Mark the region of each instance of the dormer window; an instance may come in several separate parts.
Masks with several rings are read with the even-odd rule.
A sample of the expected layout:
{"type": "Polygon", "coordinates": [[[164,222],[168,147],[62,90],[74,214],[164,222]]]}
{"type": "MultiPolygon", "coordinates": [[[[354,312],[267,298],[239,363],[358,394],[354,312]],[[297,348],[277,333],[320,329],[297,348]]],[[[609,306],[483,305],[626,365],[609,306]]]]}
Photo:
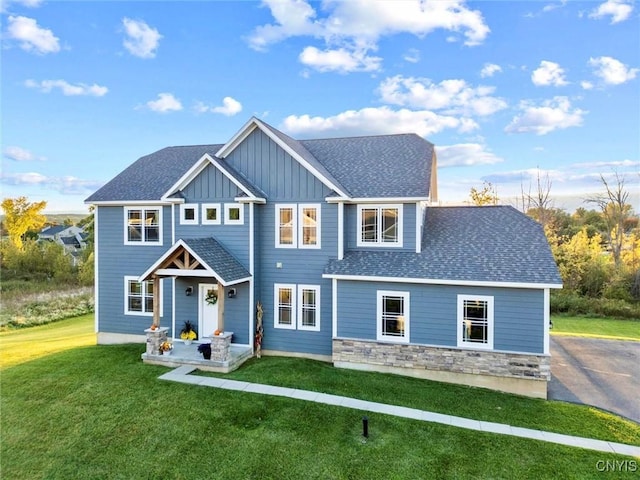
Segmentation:
{"type": "Polygon", "coordinates": [[[357,246],[362,247],[376,247],[380,246],[397,247],[402,247],[402,205],[358,205],[358,233],[357,246]]]}

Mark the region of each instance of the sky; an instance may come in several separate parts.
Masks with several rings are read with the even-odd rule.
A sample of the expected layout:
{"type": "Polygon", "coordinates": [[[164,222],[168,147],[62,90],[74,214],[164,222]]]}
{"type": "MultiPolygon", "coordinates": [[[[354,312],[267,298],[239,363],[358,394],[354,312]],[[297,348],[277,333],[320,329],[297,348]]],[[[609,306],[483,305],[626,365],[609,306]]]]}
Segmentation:
{"type": "Polygon", "coordinates": [[[555,207],[572,212],[576,207],[597,208],[583,199],[605,191],[602,182],[624,177],[634,211],[640,212],[640,9],[634,1],[461,1],[360,0],[311,2],[300,0],[231,1],[75,1],[1,0],[1,197],[27,196],[30,201],[47,200],[46,213],[88,213],[84,199],[140,157],[168,146],[225,143],[254,115],[297,139],[404,133],[416,133],[436,145],[440,199],[443,204],[469,202],[469,190],[491,182],[503,204],[514,204],[522,192],[535,194],[537,179],[548,180],[555,207]]]}

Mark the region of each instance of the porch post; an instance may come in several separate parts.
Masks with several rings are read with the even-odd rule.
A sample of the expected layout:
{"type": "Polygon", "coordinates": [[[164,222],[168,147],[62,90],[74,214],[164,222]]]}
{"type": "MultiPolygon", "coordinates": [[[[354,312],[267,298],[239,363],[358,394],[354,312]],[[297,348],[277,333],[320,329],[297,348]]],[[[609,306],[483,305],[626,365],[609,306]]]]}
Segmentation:
{"type": "Polygon", "coordinates": [[[226,291],[223,285],[219,282],[217,283],[218,291],[218,330],[224,331],[225,321],[224,323],[225,311],[225,303],[226,291]]]}
{"type": "Polygon", "coordinates": [[[154,274],[152,278],[153,278],[153,325],[159,328],[160,322],[160,278],[154,274]]]}

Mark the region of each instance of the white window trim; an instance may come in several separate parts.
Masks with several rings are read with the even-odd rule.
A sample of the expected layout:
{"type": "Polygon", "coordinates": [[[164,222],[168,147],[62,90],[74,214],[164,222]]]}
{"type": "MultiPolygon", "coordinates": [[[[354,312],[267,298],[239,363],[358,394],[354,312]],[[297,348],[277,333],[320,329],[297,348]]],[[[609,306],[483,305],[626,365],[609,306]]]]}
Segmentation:
{"type": "Polygon", "coordinates": [[[283,329],[287,329],[296,330],[296,312],[297,314],[296,305],[296,284],[279,284],[275,283],[274,286],[274,328],[283,329]],[[280,290],[285,288],[290,289],[291,291],[291,324],[289,325],[279,323],[279,296],[280,290]]]}
{"type": "Polygon", "coordinates": [[[298,205],[298,248],[303,249],[321,249],[321,204],[316,204],[306,203],[298,205]],[[316,244],[305,245],[303,240],[304,236],[304,230],[303,213],[305,208],[309,209],[312,208],[316,210],[316,237],[317,241],[316,244]]]}
{"type": "MultiPolygon", "coordinates": [[[[124,216],[124,245],[146,245],[163,246],[163,206],[126,206],[123,208],[124,216]],[[158,241],[147,241],[146,239],[141,241],[130,241],[128,237],[128,232],[129,222],[128,213],[133,210],[141,210],[141,218],[144,219],[146,210],[158,210],[158,241]]],[[[144,227],[141,231],[144,232],[144,227]]]]}
{"type": "Polygon", "coordinates": [[[297,327],[299,330],[312,331],[320,331],[320,285],[301,285],[298,285],[297,293],[298,301],[297,321],[298,319],[297,327]],[[303,290],[313,290],[315,293],[315,326],[305,326],[302,324],[303,318],[302,309],[303,311],[303,290]]]}
{"type": "Polygon", "coordinates": [[[456,324],[457,336],[457,346],[460,348],[467,348],[487,350],[492,350],[494,347],[494,297],[492,296],[458,294],[457,297],[457,320],[456,324]],[[487,343],[485,344],[474,342],[466,342],[463,337],[462,330],[462,323],[464,319],[464,301],[483,301],[487,302],[487,343]]]}
{"type": "Polygon", "coordinates": [[[224,203],[224,223],[228,225],[244,225],[244,205],[240,203],[224,203]],[[239,208],[239,220],[230,220],[230,210],[234,208],[239,208]]]}
{"type": "Polygon", "coordinates": [[[376,300],[377,335],[377,340],[381,341],[399,343],[410,343],[410,293],[405,291],[378,290],[376,300]],[[383,298],[388,296],[399,297],[403,297],[404,309],[403,313],[405,324],[405,333],[404,337],[390,336],[383,334],[382,302],[383,298]]]}
{"type": "Polygon", "coordinates": [[[220,203],[204,203],[201,207],[201,224],[206,225],[220,225],[222,216],[221,205],[220,203]],[[207,209],[217,209],[217,220],[207,220],[206,213],[207,209]]]}
{"type": "Polygon", "coordinates": [[[199,210],[197,204],[180,204],[180,225],[198,225],[199,221],[199,210]],[[194,220],[187,220],[185,217],[185,211],[188,209],[193,209],[194,213],[194,220]]]}
{"type": "Polygon", "coordinates": [[[365,247],[384,248],[388,247],[399,248],[403,247],[403,204],[358,204],[357,209],[357,247],[365,247]],[[398,222],[397,226],[398,234],[397,242],[382,242],[382,218],[381,214],[383,209],[392,209],[394,208],[398,210],[398,222]],[[376,209],[378,221],[377,224],[377,236],[378,240],[375,242],[364,242],[362,239],[362,209],[376,209]]]}
{"type": "MultiPolygon", "coordinates": [[[[129,310],[129,282],[134,280],[137,284],[139,276],[124,276],[124,314],[131,316],[143,316],[148,317],[153,316],[153,311],[149,312],[138,312],[129,310]]],[[[159,283],[159,293],[160,313],[160,317],[164,316],[163,315],[163,303],[162,280],[159,283]]],[[[143,290],[143,306],[144,304],[144,292],[143,290]]]]}
{"type": "Polygon", "coordinates": [[[297,229],[298,220],[297,209],[297,204],[275,204],[275,248],[297,248],[297,236],[298,238],[297,229]],[[284,209],[292,209],[292,244],[286,244],[280,243],[280,212],[284,209]]]}

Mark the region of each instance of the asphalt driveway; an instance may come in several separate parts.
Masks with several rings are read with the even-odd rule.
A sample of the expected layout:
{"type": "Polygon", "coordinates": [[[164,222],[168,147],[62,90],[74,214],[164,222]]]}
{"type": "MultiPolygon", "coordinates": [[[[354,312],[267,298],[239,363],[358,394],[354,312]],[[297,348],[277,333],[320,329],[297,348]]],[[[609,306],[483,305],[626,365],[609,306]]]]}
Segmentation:
{"type": "Polygon", "coordinates": [[[640,342],[571,337],[552,336],[550,341],[552,378],[548,385],[548,398],[590,405],[618,414],[640,423],[640,342]]]}

